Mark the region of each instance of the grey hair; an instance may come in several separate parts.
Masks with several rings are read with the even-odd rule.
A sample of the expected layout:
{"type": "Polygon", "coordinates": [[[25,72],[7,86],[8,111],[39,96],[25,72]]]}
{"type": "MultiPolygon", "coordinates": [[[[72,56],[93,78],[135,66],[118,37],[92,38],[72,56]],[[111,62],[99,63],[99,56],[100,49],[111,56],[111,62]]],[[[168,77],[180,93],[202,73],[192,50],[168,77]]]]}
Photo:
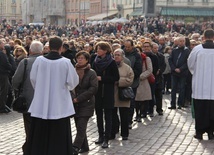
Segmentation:
{"type": "Polygon", "coordinates": [[[111,46],[114,47],[116,47],[114,46],[121,48],[121,45],[117,43],[115,43],[111,46]]]}
{"type": "Polygon", "coordinates": [[[42,53],[43,49],[43,44],[39,41],[35,41],[35,40],[31,43],[30,47],[30,51],[34,53],[42,53]]]}
{"type": "Polygon", "coordinates": [[[119,52],[123,58],[124,60],[125,56],[125,52],[120,48],[119,48],[115,50],[114,53],[119,52]]]}

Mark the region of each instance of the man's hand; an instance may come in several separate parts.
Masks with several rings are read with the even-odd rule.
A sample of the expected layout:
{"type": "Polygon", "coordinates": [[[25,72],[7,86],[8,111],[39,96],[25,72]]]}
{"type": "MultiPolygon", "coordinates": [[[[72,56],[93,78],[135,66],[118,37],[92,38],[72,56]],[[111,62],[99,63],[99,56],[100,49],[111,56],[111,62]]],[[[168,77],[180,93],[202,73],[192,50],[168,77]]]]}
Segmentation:
{"type": "Polygon", "coordinates": [[[176,67],[175,72],[180,73],[181,72],[179,68],[177,68],[176,67]]]}
{"type": "Polygon", "coordinates": [[[97,76],[97,80],[100,81],[101,81],[101,76],[97,76]]]}

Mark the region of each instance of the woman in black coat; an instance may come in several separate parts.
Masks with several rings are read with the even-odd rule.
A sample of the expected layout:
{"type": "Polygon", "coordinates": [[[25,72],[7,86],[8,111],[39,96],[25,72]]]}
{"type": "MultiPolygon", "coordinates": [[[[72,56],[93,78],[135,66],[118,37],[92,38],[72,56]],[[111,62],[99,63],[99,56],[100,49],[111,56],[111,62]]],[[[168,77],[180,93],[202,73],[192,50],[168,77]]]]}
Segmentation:
{"type": "Polygon", "coordinates": [[[97,55],[93,63],[93,67],[97,74],[97,78],[99,82],[98,85],[98,91],[95,97],[95,107],[97,118],[97,122],[99,137],[95,144],[102,144],[102,148],[107,148],[108,146],[108,141],[111,133],[112,119],[112,113],[114,106],[114,88],[115,82],[119,80],[119,72],[116,63],[113,59],[111,55],[112,50],[110,45],[106,42],[101,41],[96,44],[95,49],[97,55]],[[104,113],[105,127],[104,129],[103,115],[104,113]]]}
{"type": "Polygon", "coordinates": [[[96,94],[98,86],[98,82],[96,73],[95,71],[91,69],[89,62],[90,57],[89,53],[85,52],[86,51],[81,51],[76,54],[76,58],[77,62],[76,67],[77,74],[79,75],[79,81],[80,81],[78,85],[75,89],[74,96],[73,97],[73,101],[76,114],[74,116],[75,123],[77,131],[77,133],[73,144],[74,150],[74,154],[78,154],[79,152],[81,153],[89,151],[89,149],[86,131],[87,127],[87,124],[90,117],[93,116],[95,104],[95,99],[94,95],[96,94]]]}

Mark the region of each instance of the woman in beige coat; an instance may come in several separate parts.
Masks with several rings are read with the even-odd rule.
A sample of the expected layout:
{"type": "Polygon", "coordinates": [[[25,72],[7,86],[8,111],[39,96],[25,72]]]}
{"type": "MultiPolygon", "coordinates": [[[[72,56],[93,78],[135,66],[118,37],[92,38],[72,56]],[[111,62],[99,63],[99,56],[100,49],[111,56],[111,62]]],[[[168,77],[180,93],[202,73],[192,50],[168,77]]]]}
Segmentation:
{"type": "Polygon", "coordinates": [[[117,84],[115,84],[115,101],[112,120],[112,128],[111,139],[115,139],[115,135],[119,132],[119,119],[117,113],[118,108],[119,110],[120,119],[121,125],[121,132],[122,140],[127,140],[128,138],[129,133],[128,122],[128,116],[130,104],[130,101],[120,101],[118,95],[118,87],[127,87],[131,86],[132,83],[134,78],[134,73],[131,67],[126,64],[123,62],[125,55],[124,51],[122,49],[118,49],[114,51],[114,57],[118,67],[120,78],[117,84]]]}
{"type": "Polygon", "coordinates": [[[144,54],[143,53],[141,54],[143,62],[143,67],[142,72],[140,76],[140,81],[139,85],[137,89],[135,100],[136,106],[136,120],[137,122],[141,122],[141,110],[142,112],[142,117],[145,118],[147,114],[148,107],[149,101],[150,99],[151,101],[152,97],[150,85],[148,81],[148,78],[151,74],[153,70],[152,65],[151,59],[144,54]],[[147,64],[147,68],[146,66],[147,64]]]}

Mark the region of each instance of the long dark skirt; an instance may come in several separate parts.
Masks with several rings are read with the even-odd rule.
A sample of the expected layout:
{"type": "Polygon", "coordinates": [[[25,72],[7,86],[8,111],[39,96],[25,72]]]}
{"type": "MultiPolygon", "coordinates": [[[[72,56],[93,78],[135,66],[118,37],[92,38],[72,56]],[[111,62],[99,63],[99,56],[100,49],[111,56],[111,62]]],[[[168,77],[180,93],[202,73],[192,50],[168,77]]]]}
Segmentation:
{"type": "Polygon", "coordinates": [[[209,132],[213,132],[214,130],[214,100],[202,100],[194,99],[194,103],[195,119],[195,126],[196,132],[200,133],[209,132]]]}
{"type": "Polygon", "coordinates": [[[29,142],[27,145],[27,152],[24,152],[24,155],[73,155],[72,148],[72,139],[71,132],[70,119],[69,117],[61,119],[55,120],[46,120],[33,117],[32,118],[31,130],[30,133],[29,142]]]}

